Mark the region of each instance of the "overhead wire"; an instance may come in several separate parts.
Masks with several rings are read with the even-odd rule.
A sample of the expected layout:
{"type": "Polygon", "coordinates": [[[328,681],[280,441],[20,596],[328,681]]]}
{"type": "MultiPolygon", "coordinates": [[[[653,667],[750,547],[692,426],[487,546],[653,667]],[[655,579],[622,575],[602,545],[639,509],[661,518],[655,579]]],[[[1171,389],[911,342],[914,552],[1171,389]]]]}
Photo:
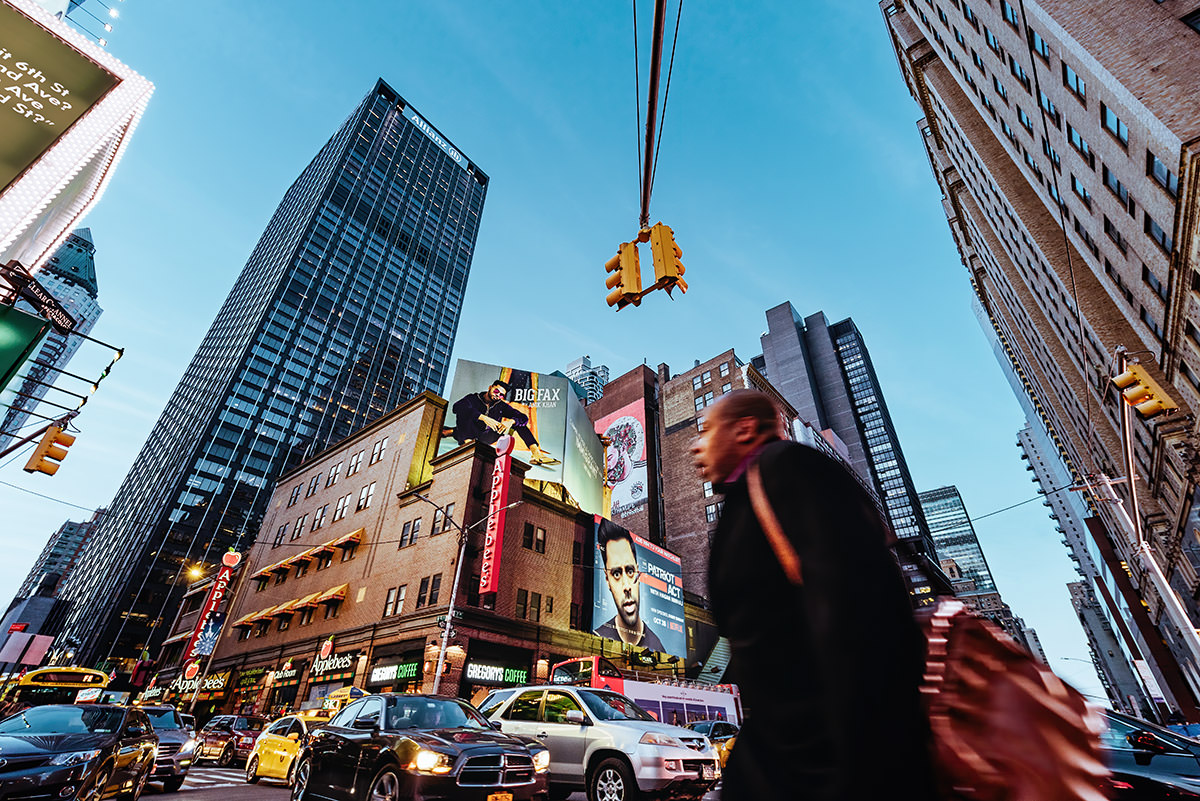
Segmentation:
{"type": "Polygon", "coordinates": [[[679,29],[683,0],[679,0],[675,29],[673,37],[671,54],[669,63],[668,72],[658,127],[657,139],[650,180],[650,191],[652,195],[657,170],[657,166],[662,140],[662,134],[668,100],[679,29]]]}
{"type": "Polygon", "coordinates": [[[640,92],[640,61],[638,43],[638,31],[636,10],[637,0],[632,0],[633,16],[633,28],[635,63],[635,106],[637,118],[637,127],[634,134],[637,140],[638,168],[638,187],[640,192],[643,179],[641,132],[642,128],[640,112],[641,103],[640,92]]]}

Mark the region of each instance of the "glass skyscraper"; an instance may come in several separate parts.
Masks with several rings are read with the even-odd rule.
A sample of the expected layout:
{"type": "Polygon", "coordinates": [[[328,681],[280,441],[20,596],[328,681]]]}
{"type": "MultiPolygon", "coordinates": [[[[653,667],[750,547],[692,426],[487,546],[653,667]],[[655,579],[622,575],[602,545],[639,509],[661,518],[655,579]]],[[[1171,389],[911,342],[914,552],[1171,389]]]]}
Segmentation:
{"type": "Polygon", "coordinates": [[[920,493],[919,498],[934,541],[934,545],[939,559],[954,559],[963,577],[974,582],[973,592],[997,592],[994,580],[987,563],[977,536],[957,488],[952,485],[920,493]]]}
{"type": "Polygon", "coordinates": [[[182,568],[200,562],[211,568],[229,546],[245,550],[256,535],[275,476],[425,390],[443,391],[489,178],[381,79],[286,193],[111,504],[109,512],[62,595],[71,606],[61,624],[60,642],[74,639],[80,665],[135,657],[159,644],[182,591],[182,568]]]}

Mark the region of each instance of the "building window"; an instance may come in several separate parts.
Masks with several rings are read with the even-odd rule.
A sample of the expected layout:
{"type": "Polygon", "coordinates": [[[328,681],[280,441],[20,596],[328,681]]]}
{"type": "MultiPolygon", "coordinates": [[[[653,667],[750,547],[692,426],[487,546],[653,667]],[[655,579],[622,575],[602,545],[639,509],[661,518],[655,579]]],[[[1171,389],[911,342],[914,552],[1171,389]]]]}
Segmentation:
{"type": "Polygon", "coordinates": [[[1082,137],[1077,130],[1068,123],[1067,128],[1067,134],[1069,142],[1079,153],[1092,169],[1094,169],[1094,156],[1087,142],[1082,137]]]}
{"type": "Polygon", "coordinates": [[[1053,168],[1057,171],[1061,172],[1061,160],[1058,154],[1050,144],[1047,139],[1043,136],[1043,152],[1050,158],[1053,168]]]}
{"type": "Polygon", "coordinates": [[[279,527],[273,540],[272,549],[280,547],[290,525],[286,523],[279,527]]]}
{"type": "Polygon", "coordinates": [[[1168,169],[1164,163],[1148,150],[1147,155],[1147,173],[1174,198],[1178,198],[1178,178],[1168,169]]]}
{"type": "Polygon", "coordinates": [[[980,28],[980,24],[978,19],[970,7],[966,2],[962,2],[961,9],[964,18],[979,34],[980,28]]]}
{"type": "Polygon", "coordinates": [[[970,51],[971,52],[972,60],[976,67],[985,75],[987,74],[986,66],[979,54],[972,48],[970,51]]]}
{"type": "Polygon", "coordinates": [[[257,623],[253,633],[255,638],[261,637],[268,633],[270,624],[270,620],[264,620],[257,623]]]}
{"type": "Polygon", "coordinates": [[[382,617],[386,617],[402,614],[407,585],[402,585],[398,587],[389,588],[382,617]]]}
{"type": "Polygon", "coordinates": [[[582,562],[582,544],[578,541],[573,541],[572,546],[572,565],[580,565],[582,562]]]}
{"type": "Polygon", "coordinates": [[[307,518],[307,514],[300,517],[296,522],[294,529],[291,536],[292,540],[299,538],[303,534],[307,518]]]}
{"type": "Polygon", "coordinates": [[[281,632],[285,631],[289,628],[290,624],[290,616],[284,615],[279,618],[279,621],[277,626],[277,630],[281,632]]]}
{"type": "Polygon", "coordinates": [[[1060,122],[1061,118],[1058,110],[1052,100],[1046,95],[1044,91],[1039,90],[1039,105],[1042,110],[1051,120],[1056,128],[1061,128],[1060,122]]]}
{"type": "Polygon", "coordinates": [[[1033,127],[1031,118],[1018,106],[1017,111],[1018,119],[1021,125],[1026,129],[1028,133],[1032,134],[1033,127]]]}
{"type": "Polygon", "coordinates": [[[1071,185],[1072,189],[1083,202],[1088,209],[1091,210],[1091,196],[1087,189],[1074,174],[1071,174],[1071,185]]]}
{"type": "Polygon", "coordinates": [[[1128,146],[1128,128],[1112,110],[1101,102],[1101,125],[1107,131],[1124,146],[1128,146]]]}
{"type": "Polygon", "coordinates": [[[388,437],[384,437],[374,445],[372,451],[371,456],[369,461],[369,465],[373,465],[381,460],[385,452],[388,440],[388,437]]]}
{"type": "Polygon", "coordinates": [[[310,624],[313,618],[313,607],[309,606],[300,611],[299,615],[298,626],[304,626],[310,624]]]}
{"type": "Polygon", "coordinates": [[[713,392],[709,391],[695,398],[695,411],[699,411],[712,403],[715,397],[713,392]]]}
{"type": "Polygon", "coordinates": [[[730,367],[728,363],[722,363],[719,367],[719,374],[722,378],[728,376],[730,371],[730,367]]]}
{"type": "Polygon", "coordinates": [[[1082,104],[1086,106],[1086,85],[1084,80],[1064,61],[1062,65],[1064,87],[1065,86],[1075,94],[1082,104]]]}
{"type": "Polygon", "coordinates": [[[310,480],[305,496],[306,498],[311,496],[317,491],[323,474],[319,473],[310,480]]]}
{"type": "Polygon", "coordinates": [[[1200,8],[1182,17],[1180,20],[1196,31],[1200,33],[1200,8]]]}
{"type": "Polygon", "coordinates": [[[353,560],[355,558],[358,545],[359,544],[351,542],[342,546],[341,562],[345,562],[353,560]]]}
{"type": "Polygon", "coordinates": [[[707,522],[710,524],[716,523],[718,519],[718,508],[716,504],[708,504],[705,508],[707,522]]]}
{"type": "Polygon", "coordinates": [[[1104,231],[1124,255],[1127,253],[1127,244],[1116,227],[1105,214],[1103,220],[1104,231]]]}
{"type": "MultiPolygon", "coordinates": [[[[1167,290],[1150,269],[1144,263],[1142,266],[1142,279],[1155,293],[1162,300],[1167,300],[1167,290]]],[[[1200,341],[1196,343],[1200,346],[1200,341]]]]}
{"type": "Polygon", "coordinates": [[[732,387],[731,383],[726,383],[722,385],[721,390],[722,394],[728,393],[732,391],[732,387]]]}
{"type": "Polygon", "coordinates": [[[289,508],[297,503],[300,496],[300,493],[303,487],[303,484],[297,484],[292,491],[287,505],[289,508]]]}
{"type": "Polygon", "coordinates": [[[1032,50],[1040,56],[1045,61],[1049,64],[1050,52],[1047,42],[1034,30],[1030,27],[1029,32],[1032,50]]]}
{"type": "Polygon", "coordinates": [[[985,39],[988,46],[996,55],[1003,57],[1003,54],[1000,45],[996,36],[985,26],[984,31],[985,39]]]}
{"type": "Polygon", "coordinates": [[[338,499],[332,519],[333,522],[343,519],[347,513],[348,505],[351,495],[349,494],[338,499]]]}
{"type": "Polygon", "coordinates": [[[332,565],[333,556],[331,551],[326,550],[317,555],[316,560],[316,570],[319,571],[326,569],[332,565]]]}
{"type": "Polygon", "coordinates": [[[703,497],[712,497],[714,493],[712,482],[704,481],[702,485],[703,497]]]}
{"type": "Polygon", "coordinates": [[[422,518],[418,518],[410,522],[406,522],[403,526],[398,548],[403,548],[407,546],[415,544],[418,538],[422,518]]]}
{"type": "Polygon", "coordinates": [[[693,390],[699,390],[702,385],[700,377],[698,376],[693,378],[693,390]]]}
{"type": "Polygon", "coordinates": [[[541,594],[536,592],[531,592],[529,596],[529,610],[528,619],[535,622],[540,622],[541,610],[541,594]]]}
{"type": "Polygon", "coordinates": [[[995,90],[1002,101],[1006,103],[1008,102],[1006,89],[996,76],[993,76],[993,85],[995,90]]]}
{"type": "Polygon", "coordinates": [[[1024,161],[1033,171],[1040,181],[1042,179],[1042,173],[1036,162],[1028,151],[1024,151],[1024,161]]]}
{"type": "Polygon", "coordinates": [[[275,572],[275,576],[274,585],[278,586],[286,582],[289,571],[283,570],[275,572]]]}
{"type": "Polygon", "coordinates": [[[1146,212],[1143,217],[1145,221],[1144,226],[1145,233],[1151,237],[1166,253],[1170,254],[1173,249],[1173,240],[1146,212]]]}
{"type": "Polygon", "coordinates": [[[1186,363],[1181,360],[1180,363],[1180,369],[1183,374],[1196,389],[1200,390],[1200,377],[1198,377],[1186,363]]]}
{"type": "Polygon", "coordinates": [[[346,474],[348,477],[358,472],[361,467],[361,463],[365,454],[365,451],[361,451],[350,458],[346,474]]]}
{"type": "Polygon", "coordinates": [[[329,504],[325,504],[314,512],[314,518],[311,531],[314,531],[318,530],[324,526],[329,504]]]}
{"type": "Polygon", "coordinates": [[[416,604],[417,609],[435,605],[438,599],[442,574],[440,573],[435,575],[422,578],[419,587],[418,596],[416,604]]]}
{"type": "Polygon", "coordinates": [[[296,578],[302,577],[306,575],[308,571],[309,563],[307,560],[301,560],[296,563],[296,578]]]}
{"type": "Polygon", "coordinates": [[[1162,340],[1162,335],[1161,328],[1154,319],[1147,311],[1144,306],[1140,306],[1140,319],[1150,330],[1154,334],[1157,339],[1162,340]]]}
{"type": "Polygon", "coordinates": [[[1077,216],[1074,223],[1074,228],[1076,232],[1093,255],[1098,257],[1099,251],[1098,246],[1090,234],[1082,225],[1077,216]]]}
{"type": "Polygon", "coordinates": [[[579,603],[572,602],[570,606],[569,623],[569,627],[573,630],[580,630],[580,621],[581,607],[579,603]]]}
{"type": "Polygon", "coordinates": [[[370,484],[363,487],[360,492],[356,507],[356,512],[370,507],[376,483],[372,481],[370,484]]]}
{"type": "Polygon", "coordinates": [[[445,505],[444,515],[441,509],[436,509],[430,534],[432,536],[439,534],[450,529],[453,524],[453,515],[455,503],[445,505]]]}
{"type": "Polygon", "coordinates": [[[526,522],[523,531],[522,547],[540,553],[545,553],[546,541],[546,530],[540,527],[536,527],[531,523],[526,522]]]}
{"type": "Polygon", "coordinates": [[[1117,196],[1127,208],[1131,205],[1130,197],[1127,189],[1108,168],[1107,165],[1102,165],[1102,176],[1105,184],[1115,196],[1117,196]]]}
{"type": "Polygon", "coordinates": [[[324,619],[328,620],[338,617],[343,601],[340,599],[335,599],[325,603],[325,608],[324,619]]]}
{"type": "Polygon", "coordinates": [[[518,619],[526,619],[528,606],[528,592],[524,589],[518,589],[516,594],[515,615],[518,619]]]}
{"type": "Polygon", "coordinates": [[[964,50],[966,49],[965,40],[963,36],[956,26],[952,26],[953,35],[955,40],[964,50]]]}
{"type": "Polygon", "coordinates": [[[1007,0],[1001,0],[1001,7],[1004,20],[1015,30],[1019,31],[1019,23],[1016,10],[1007,0]]]}
{"type": "Polygon", "coordinates": [[[1000,120],[1000,125],[1003,132],[1010,141],[1016,142],[1016,136],[1015,132],[1004,120],[1000,120]]]}
{"type": "Polygon", "coordinates": [[[1015,77],[1027,92],[1030,92],[1031,83],[1028,75],[1017,61],[1010,55],[1009,58],[1010,73],[1015,77]]]}
{"type": "Polygon", "coordinates": [[[327,478],[325,486],[328,487],[332,486],[337,483],[340,476],[340,472],[342,465],[341,461],[331,468],[327,478]]]}
{"type": "Polygon", "coordinates": [[[253,630],[250,627],[238,628],[238,632],[237,641],[244,641],[249,639],[253,630]]]}

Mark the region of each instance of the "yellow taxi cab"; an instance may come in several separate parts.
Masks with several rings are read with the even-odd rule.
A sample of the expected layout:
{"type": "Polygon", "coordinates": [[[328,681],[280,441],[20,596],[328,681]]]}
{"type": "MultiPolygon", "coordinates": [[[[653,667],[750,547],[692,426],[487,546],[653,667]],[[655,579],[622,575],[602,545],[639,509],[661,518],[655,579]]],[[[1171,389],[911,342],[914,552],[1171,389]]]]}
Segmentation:
{"type": "Polygon", "coordinates": [[[721,720],[704,720],[687,723],[686,728],[696,731],[707,736],[717,750],[719,755],[720,764],[723,770],[735,744],[739,729],[738,725],[721,720]]]}
{"type": "Polygon", "coordinates": [[[290,787],[293,783],[295,758],[303,747],[312,731],[328,722],[330,716],[321,714],[298,714],[283,717],[269,725],[258,737],[246,763],[245,781],[254,784],[261,778],[284,780],[290,787]]]}

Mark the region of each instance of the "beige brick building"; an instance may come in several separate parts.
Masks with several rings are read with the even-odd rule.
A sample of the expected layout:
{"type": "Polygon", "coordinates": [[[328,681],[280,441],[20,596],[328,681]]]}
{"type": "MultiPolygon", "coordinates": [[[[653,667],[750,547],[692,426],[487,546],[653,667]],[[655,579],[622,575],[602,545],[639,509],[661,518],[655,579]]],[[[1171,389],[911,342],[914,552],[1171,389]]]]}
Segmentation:
{"type": "MultiPolygon", "coordinates": [[[[1099,473],[1120,477],[1123,471],[1118,397],[1109,387],[1118,346],[1134,355],[1181,405],[1178,414],[1134,423],[1133,438],[1143,529],[1196,622],[1199,555],[1189,517],[1197,484],[1195,409],[1200,408],[1200,206],[1200,84],[1200,42],[1196,0],[1107,4],[1073,0],[885,0],[880,5],[905,80],[924,117],[917,124],[942,194],[945,215],[981,307],[1075,480],[1099,473]]],[[[1162,612],[1161,601],[1132,557],[1128,537],[1108,504],[1093,504],[1091,526],[1107,556],[1106,579],[1124,600],[1111,609],[1135,626],[1169,696],[1192,717],[1200,716],[1200,672],[1162,612]]]]}

